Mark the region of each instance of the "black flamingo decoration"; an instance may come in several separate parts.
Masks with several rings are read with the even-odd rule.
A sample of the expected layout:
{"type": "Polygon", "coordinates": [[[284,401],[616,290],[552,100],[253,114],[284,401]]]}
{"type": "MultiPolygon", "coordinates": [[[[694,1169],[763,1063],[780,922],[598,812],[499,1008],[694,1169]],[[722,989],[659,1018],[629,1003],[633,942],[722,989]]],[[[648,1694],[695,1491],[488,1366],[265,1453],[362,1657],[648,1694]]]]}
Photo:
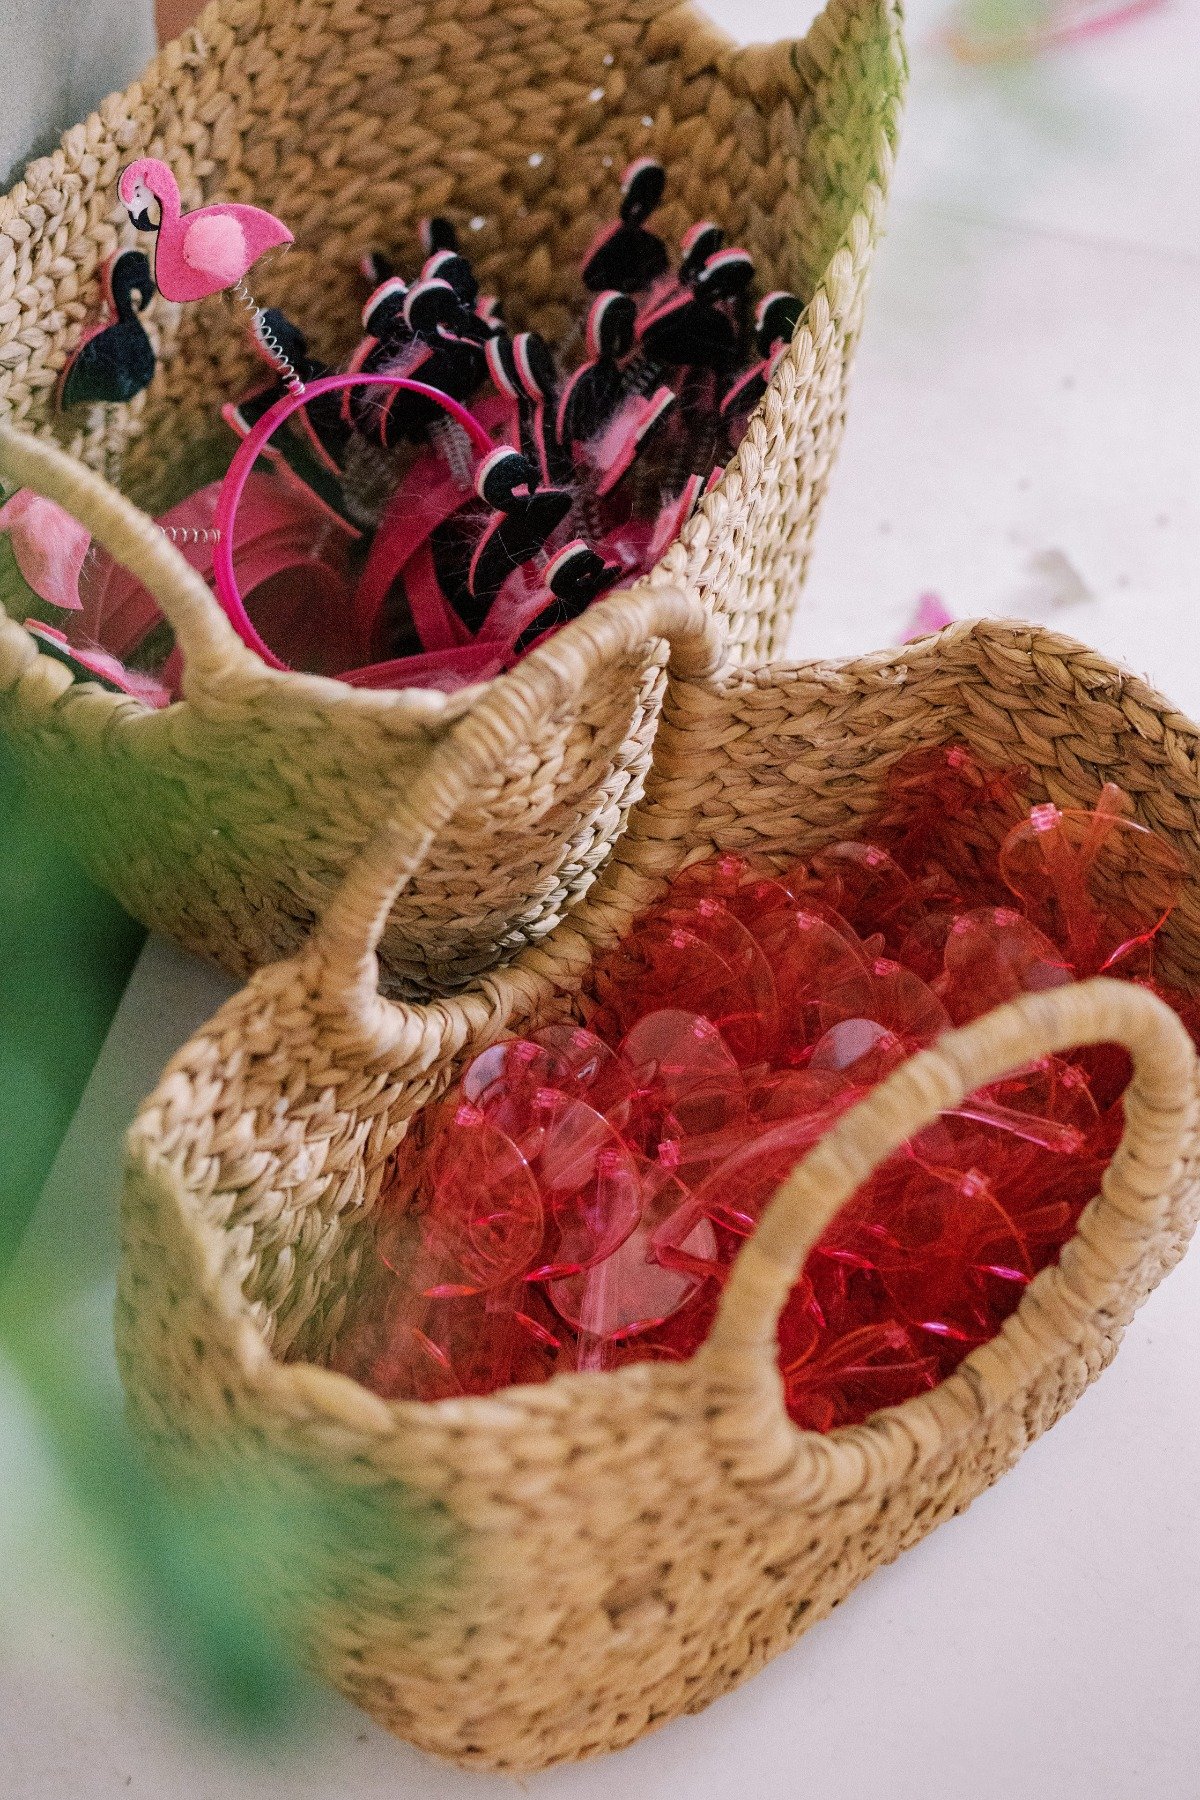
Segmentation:
{"type": "Polygon", "coordinates": [[[537,467],[517,450],[501,445],[484,460],[477,473],[476,486],[480,498],[495,509],[476,547],[468,570],[467,587],[480,623],[508,575],[539,552],[571,508],[571,494],[559,488],[537,489],[537,467]]]}
{"type": "Polygon", "coordinates": [[[515,641],[514,649],[519,654],[533,645],[544,633],[580,615],[592,601],[622,578],[623,570],[619,564],[609,563],[582,539],[574,539],[555,555],[544,571],[545,586],[552,598],[515,641]]]}
{"type": "Polygon", "coordinates": [[[62,409],[84,404],[128,402],[149,385],[156,368],[156,355],[138,315],[148,304],[156,291],[147,257],[141,251],[129,249],[108,260],[102,274],[107,315],[87,332],[61,373],[58,403],[62,409]]]}
{"type": "Polygon", "coordinates": [[[590,360],[582,364],[567,381],[560,396],[557,424],[558,441],[567,446],[590,439],[606,427],[625,398],[626,386],[621,363],[633,346],[636,323],[636,305],[632,298],[617,290],[607,290],[598,295],[590,309],[587,327],[587,344],[590,360]]]}
{"type": "Polygon", "coordinates": [[[585,285],[595,293],[609,288],[632,294],[643,290],[668,271],[669,259],[665,243],[645,228],[645,222],[659,206],[665,190],[666,178],[662,165],[652,158],[642,158],[629,165],[622,178],[622,200],[618,219],[600,231],[588,252],[582,272],[585,285]]]}

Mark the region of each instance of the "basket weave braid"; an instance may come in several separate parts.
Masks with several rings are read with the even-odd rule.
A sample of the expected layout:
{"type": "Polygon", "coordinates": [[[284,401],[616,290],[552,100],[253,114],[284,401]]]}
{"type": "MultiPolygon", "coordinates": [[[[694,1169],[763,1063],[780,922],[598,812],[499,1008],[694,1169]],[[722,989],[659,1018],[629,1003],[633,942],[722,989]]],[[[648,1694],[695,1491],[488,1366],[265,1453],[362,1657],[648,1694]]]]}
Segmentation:
{"type": "MultiPolygon", "coordinates": [[[[411,1118],[487,1040],[573,1010],[591,962],[689,859],[726,849],[789,856],[851,831],[878,807],[889,764],[913,747],[963,738],[988,762],[1029,764],[1035,794],[1090,805],[1106,777],[1121,782],[1137,810],[1200,873],[1200,732],[1143,684],[1085,648],[1042,630],[988,622],[845,665],[714,672],[699,615],[682,602],[667,628],[676,660],[645,794],[593,891],[543,943],[459,996],[417,1007],[378,996],[376,946],[391,905],[493,755],[514,756],[522,728],[573,681],[572,625],[557,667],[515,671],[529,685],[524,709],[485,699],[425,768],[418,789],[354,868],[305,953],[260,973],[174,1058],[130,1135],[117,1329],[123,1373],[143,1434],[164,1465],[183,1476],[264,1447],[378,1508],[370,1544],[312,1592],[298,1651],[391,1730],[460,1763],[522,1771],[616,1747],[728,1691],[820,1619],[863,1578],[969,1503],[1062,1415],[1113,1356],[1132,1311],[1187,1245],[1200,1202],[1196,1059],[1178,1018],[1143,989],[1104,979],[1023,998],[922,1051],[843,1119],[785,1184],[734,1268],[712,1336],[690,1364],[649,1363],[434,1405],[387,1403],[325,1367],[388,1163],[411,1118]],[[792,1279],[829,1216],[889,1149],[969,1090],[1050,1051],[1103,1039],[1127,1044],[1137,1065],[1124,1144],[1058,1264],[1038,1275],[1002,1332],[931,1393],[826,1437],[797,1430],[786,1417],[774,1353],[774,1321],[792,1279]],[[386,1572],[386,1547],[413,1495],[431,1507],[439,1555],[417,1597],[386,1572]]],[[[1200,978],[1198,882],[1163,931],[1165,977],[1193,991],[1200,978]]]]}

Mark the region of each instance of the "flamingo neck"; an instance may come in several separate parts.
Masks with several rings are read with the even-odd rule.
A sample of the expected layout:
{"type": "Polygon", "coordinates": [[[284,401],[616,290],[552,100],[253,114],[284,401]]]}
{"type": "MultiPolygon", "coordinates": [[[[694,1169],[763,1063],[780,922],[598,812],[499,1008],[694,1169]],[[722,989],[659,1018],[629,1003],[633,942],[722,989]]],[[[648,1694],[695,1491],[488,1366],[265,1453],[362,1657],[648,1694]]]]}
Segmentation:
{"type": "Polygon", "coordinates": [[[133,290],[135,283],[118,262],[111,280],[111,290],[114,309],[119,320],[130,323],[134,318],[133,290]]]}
{"type": "Polygon", "coordinates": [[[181,204],[178,186],[170,170],[163,165],[161,171],[157,169],[153,172],[153,179],[147,179],[147,185],[160,204],[159,231],[174,226],[181,218],[181,204]]]}
{"type": "Polygon", "coordinates": [[[132,323],[153,296],[153,288],[148,283],[148,269],[138,253],[128,253],[117,260],[110,279],[110,287],[113,306],[119,320],[132,323]]]}

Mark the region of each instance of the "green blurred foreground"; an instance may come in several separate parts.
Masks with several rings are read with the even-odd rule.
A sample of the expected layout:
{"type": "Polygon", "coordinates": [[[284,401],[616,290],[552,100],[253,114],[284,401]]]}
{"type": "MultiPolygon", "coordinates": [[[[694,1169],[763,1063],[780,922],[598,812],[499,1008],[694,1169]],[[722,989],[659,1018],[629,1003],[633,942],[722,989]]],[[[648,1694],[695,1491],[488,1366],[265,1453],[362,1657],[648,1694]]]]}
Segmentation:
{"type": "Polygon", "coordinates": [[[60,1141],[73,1114],[145,934],[109,898],[96,890],[53,838],[48,821],[40,817],[25,792],[6,745],[0,739],[0,1275],[12,1259],[60,1141]]]}
{"type": "MultiPolygon", "coordinates": [[[[195,1716],[244,1736],[296,1725],[312,1713],[312,1692],[283,1645],[291,1634],[286,1608],[273,1607],[262,1569],[272,1566],[334,1591],[343,1559],[367,1556],[406,1592],[422,1569],[421,1534],[394,1493],[368,1501],[317,1488],[285,1468],[244,1470],[223,1489],[189,1487],[185,1503],[170,1501],[145,1464],[126,1424],[122,1400],[111,1374],[109,1298],[97,1324],[93,1270],[86,1254],[49,1268],[32,1241],[20,1259],[20,1279],[0,1286],[0,1373],[15,1379],[33,1418],[55,1491],[50,1505],[29,1505],[21,1467],[0,1468],[0,1508],[36,1517],[38,1566],[60,1571],[68,1592],[81,1585],[122,1637],[147,1645],[195,1716]]],[[[70,1122],[139,948],[144,933],[73,864],[33,805],[0,741],[0,1285],[10,1268],[62,1135],[70,1122]]],[[[83,1206],[116,1209],[115,1192],[82,1195],[83,1206]]]]}

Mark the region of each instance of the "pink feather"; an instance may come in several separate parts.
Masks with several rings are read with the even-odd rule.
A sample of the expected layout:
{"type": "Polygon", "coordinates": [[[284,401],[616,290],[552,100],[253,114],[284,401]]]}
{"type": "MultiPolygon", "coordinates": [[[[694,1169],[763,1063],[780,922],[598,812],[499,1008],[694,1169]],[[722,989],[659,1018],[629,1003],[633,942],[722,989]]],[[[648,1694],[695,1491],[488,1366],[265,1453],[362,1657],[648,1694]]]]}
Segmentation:
{"type": "Polygon", "coordinates": [[[87,529],[57,504],[25,488],[14,494],[0,510],[0,530],[8,531],[19,570],[31,590],[48,603],[69,610],[82,610],[78,581],[92,540],[87,529]]]}
{"type": "Polygon", "coordinates": [[[184,218],[182,239],[182,255],[189,267],[222,283],[232,285],[243,275],[249,261],[245,233],[237,219],[227,212],[207,211],[198,213],[189,221],[184,218]]]}
{"type": "Polygon", "coordinates": [[[34,637],[60,646],[83,668],[110,681],[124,692],[157,709],[170,705],[171,696],[166,687],[154,677],[142,671],[132,670],[98,647],[73,645],[62,632],[39,621],[26,619],[24,624],[34,637]]]}
{"type": "Polygon", "coordinates": [[[927,592],[920,596],[900,643],[907,643],[926,635],[934,633],[955,622],[955,617],[937,593],[927,592]]]}

